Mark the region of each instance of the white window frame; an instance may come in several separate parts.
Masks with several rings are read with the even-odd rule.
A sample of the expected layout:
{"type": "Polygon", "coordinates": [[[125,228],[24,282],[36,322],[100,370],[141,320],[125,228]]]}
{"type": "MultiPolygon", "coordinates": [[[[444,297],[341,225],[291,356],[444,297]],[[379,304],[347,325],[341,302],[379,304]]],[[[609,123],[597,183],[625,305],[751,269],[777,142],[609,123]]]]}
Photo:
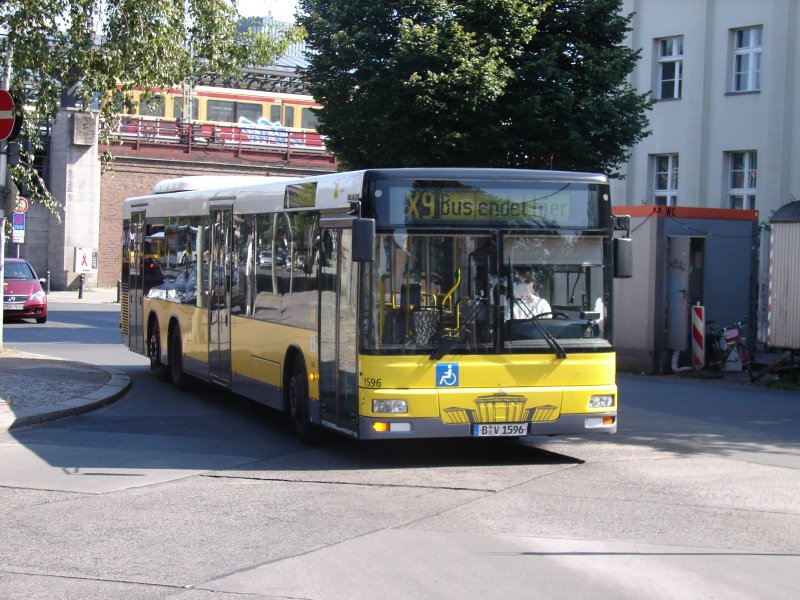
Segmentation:
{"type": "Polygon", "coordinates": [[[733,151],[727,153],[728,193],[727,203],[729,208],[754,210],[756,202],[757,174],[757,152],[753,149],[748,151],[733,151]]]}
{"type": "Polygon", "coordinates": [[[683,35],[664,38],[656,39],[658,60],[656,90],[656,95],[657,99],[662,100],[681,99],[682,95],[683,71],[683,35]],[[672,82],[672,95],[664,94],[664,87],[666,82],[672,82]],[[672,67],[674,71],[671,78],[667,79],[665,75],[665,71],[668,67],[672,67]]]}
{"type": "Polygon", "coordinates": [[[652,201],[654,205],[676,206],[678,201],[679,156],[676,152],[671,154],[664,154],[652,155],[651,159],[653,176],[652,183],[652,201]]]}
{"type": "Polygon", "coordinates": [[[733,49],[731,78],[731,92],[750,92],[761,91],[761,70],[763,39],[763,25],[732,30],[732,45],[733,49]]]}

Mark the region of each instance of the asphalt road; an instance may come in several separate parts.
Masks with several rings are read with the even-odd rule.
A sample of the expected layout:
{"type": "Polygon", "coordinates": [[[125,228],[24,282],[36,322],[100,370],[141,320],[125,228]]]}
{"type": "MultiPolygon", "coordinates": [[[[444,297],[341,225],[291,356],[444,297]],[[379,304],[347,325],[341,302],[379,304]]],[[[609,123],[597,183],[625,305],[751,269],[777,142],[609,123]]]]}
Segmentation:
{"type": "Polygon", "coordinates": [[[305,447],[285,432],[283,416],[205,385],[185,394],[153,379],[144,360],[119,344],[116,306],[53,305],[47,324],[6,324],[4,332],[7,347],[122,368],[132,377],[132,390],[114,405],[76,418],[8,433],[0,438],[0,598],[348,598],[674,598],[775,599],[800,597],[800,394],[670,377],[621,376],[621,431],[615,436],[539,439],[479,444],[466,440],[364,445],[335,437],[317,447],[305,447]]]}

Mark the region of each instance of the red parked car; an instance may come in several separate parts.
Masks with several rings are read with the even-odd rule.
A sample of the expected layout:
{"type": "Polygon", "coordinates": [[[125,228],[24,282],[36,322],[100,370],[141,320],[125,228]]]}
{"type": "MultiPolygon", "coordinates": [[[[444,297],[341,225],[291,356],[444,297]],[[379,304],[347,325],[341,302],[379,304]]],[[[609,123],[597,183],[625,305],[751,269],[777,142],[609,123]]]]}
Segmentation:
{"type": "Polygon", "coordinates": [[[47,318],[47,297],[41,285],[45,280],[39,280],[30,264],[26,260],[13,258],[4,258],[3,313],[4,318],[35,318],[38,323],[45,323],[47,318]]]}

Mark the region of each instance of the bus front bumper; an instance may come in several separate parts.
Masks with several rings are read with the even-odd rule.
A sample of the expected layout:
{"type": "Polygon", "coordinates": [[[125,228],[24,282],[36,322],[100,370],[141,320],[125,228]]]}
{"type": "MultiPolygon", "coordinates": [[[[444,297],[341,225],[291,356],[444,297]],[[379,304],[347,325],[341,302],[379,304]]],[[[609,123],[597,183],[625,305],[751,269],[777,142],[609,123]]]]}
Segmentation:
{"type": "MultiPolygon", "coordinates": [[[[413,419],[360,417],[359,428],[359,438],[368,440],[389,439],[474,437],[474,424],[448,424],[437,418],[419,418],[413,419]]],[[[617,412],[607,412],[605,413],[569,414],[561,414],[558,419],[552,421],[528,423],[527,436],[571,435],[593,433],[617,433],[617,412]]]]}

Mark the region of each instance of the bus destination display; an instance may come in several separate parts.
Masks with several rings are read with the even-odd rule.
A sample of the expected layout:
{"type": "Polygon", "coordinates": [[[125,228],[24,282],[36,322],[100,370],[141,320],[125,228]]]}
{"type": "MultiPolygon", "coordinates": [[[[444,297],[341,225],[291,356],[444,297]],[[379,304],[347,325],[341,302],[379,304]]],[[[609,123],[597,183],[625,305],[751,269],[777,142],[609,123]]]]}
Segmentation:
{"type": "Polygon", "coordinates": [[[554,227],[591,227],[598,211],[591,209],[596,192],[585,185],[563,185],[550,187],[492,186],[450,184],[438,185],[427,182],[410,182],[404,186],[394,185],[388,190],[375,190],[379,214],[389,217],[389,223],[393,225],[491,225],[554,227]]]}

